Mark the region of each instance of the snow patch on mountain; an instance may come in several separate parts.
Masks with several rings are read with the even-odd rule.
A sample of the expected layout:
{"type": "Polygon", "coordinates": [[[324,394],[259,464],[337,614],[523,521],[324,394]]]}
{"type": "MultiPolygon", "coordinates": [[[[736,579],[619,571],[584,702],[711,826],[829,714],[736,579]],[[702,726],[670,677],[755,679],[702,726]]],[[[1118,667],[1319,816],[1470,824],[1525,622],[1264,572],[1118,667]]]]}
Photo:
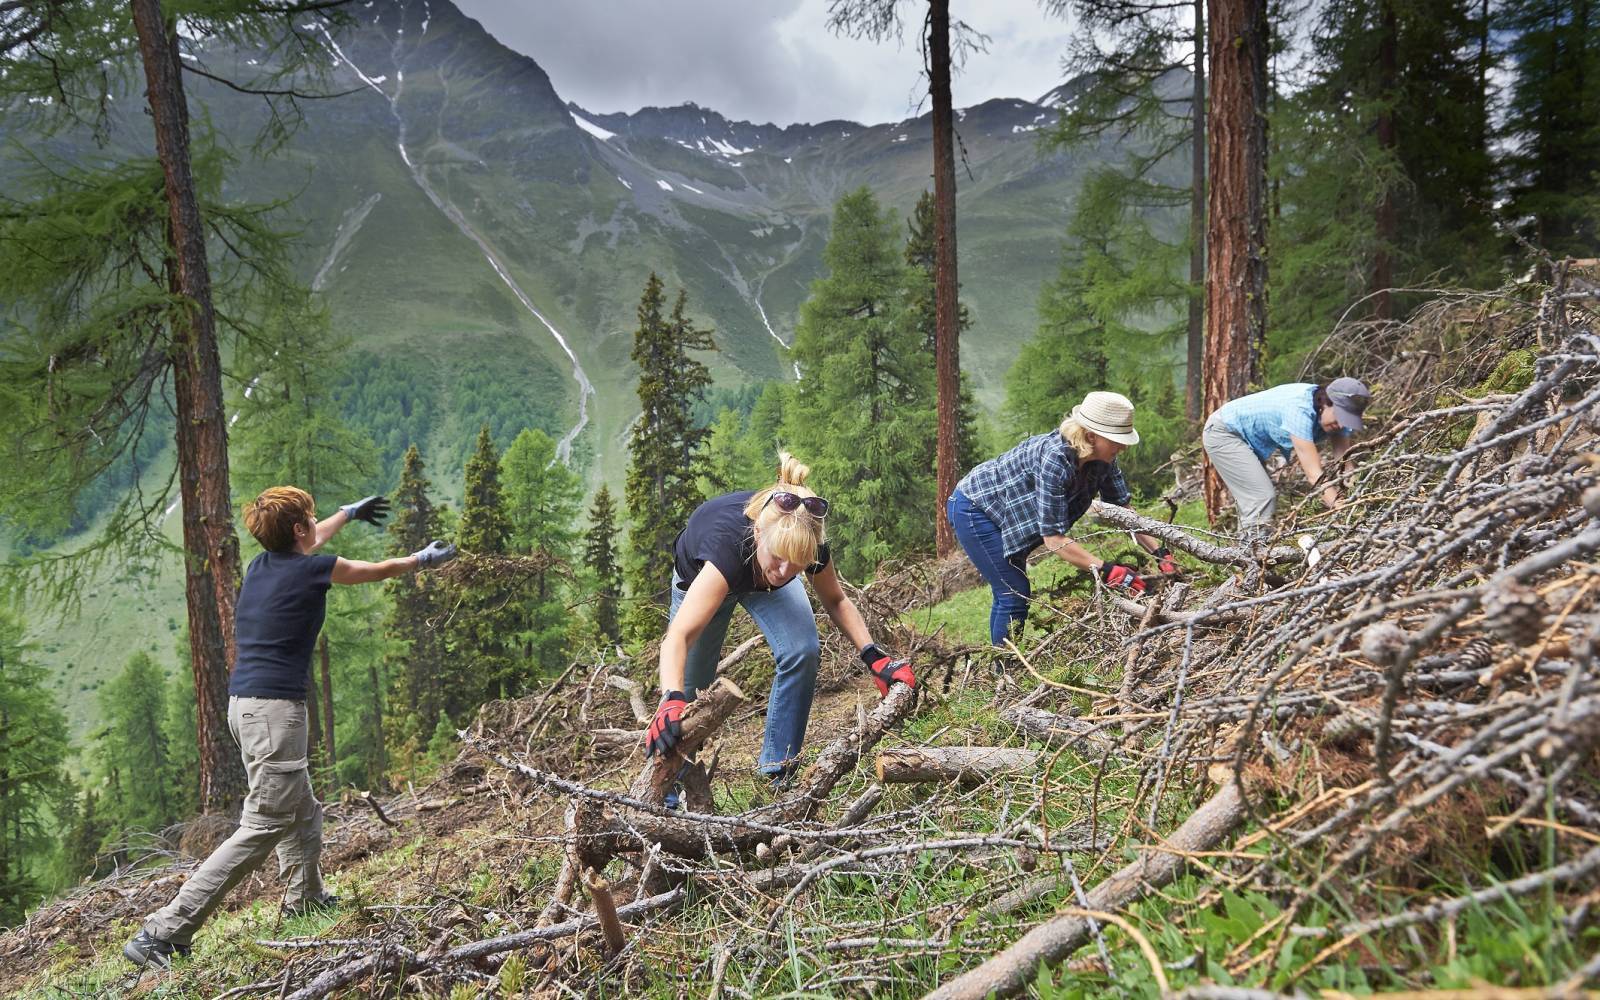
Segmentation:
{"type": "Polygon", "coordinates": [[[616,133],[604,129],[581,116],[569,111],[570,116],[579,128],[602,141],[608,141],[616,138],[616,133]]]}

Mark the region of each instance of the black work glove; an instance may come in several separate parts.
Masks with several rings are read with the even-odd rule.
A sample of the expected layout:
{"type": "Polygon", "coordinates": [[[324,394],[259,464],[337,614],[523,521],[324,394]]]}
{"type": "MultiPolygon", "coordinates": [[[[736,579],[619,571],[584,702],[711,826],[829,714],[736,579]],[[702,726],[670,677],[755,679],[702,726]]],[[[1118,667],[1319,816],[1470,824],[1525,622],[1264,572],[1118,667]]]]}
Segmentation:
{"type": "Polygon", "coordinates": [[[1163,546],[1155,550],[1153,554],[1158,561],[1158,568],[1161,573],[1170,575],[1178,572],[1178,565],[1172,553],[1167,547],[1163,546]]]}
{"type": "Polygon", "coordinates": [[[457,547],[453,544],[447,544],[437,539],[432,541],[424,548],[411,554],[418,559],[418,569],[425,569],[437,566],[454,559],[458,554],[457,547]]]}
{"type": "Polygon", "coordinates": [[[909,687],[915,688],[915,676],[908,660],[894,658],[875,643],[869,643],[859,654],[883,697],[888,695],[891,685],[896,682],[902,683],[909,687]]]}
{"type": "Polygon", "coordinates": [[[1146,583],[1132,567],[1123,564],[1103,562],[1099,570],[1099,576],[1109,587],[1117,589],[1125,589],[1135,594],[1142,594],[1146,588],[1146,583]]]}
{"type": "Polygon", "coordinates": [[[681,718],[686,706],[685,694],[680,691],[667,691],[647,731],[647,758],[659,752],[663,757],[680,741],[682,735],[681,718]]]}
{"type": "Polygon", "coordinates": [[[390,506],[386,497],[379,495],[367,497],[359,501],[339,507],[349,520],[360,520],[375,525],[380,525],[389,514],[390,506]]]}

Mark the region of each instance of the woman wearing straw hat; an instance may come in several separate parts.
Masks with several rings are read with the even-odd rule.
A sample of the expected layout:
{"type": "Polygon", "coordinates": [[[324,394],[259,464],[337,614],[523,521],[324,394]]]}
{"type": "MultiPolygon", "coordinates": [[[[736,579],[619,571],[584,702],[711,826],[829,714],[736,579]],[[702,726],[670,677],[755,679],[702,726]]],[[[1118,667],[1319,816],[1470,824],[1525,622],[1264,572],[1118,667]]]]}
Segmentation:
{"type": "MultiPolygon", "coordinates": [[[[1202,432],[1203,449],[1235,500],[1241,534],[1247,538],[1263,536],[1274,514],[1277,490],[1264,464],[1276,452],[1295,456],[1313,489],[1325,476],[1317,444],[1331,437],[1332,464],[1337,470],[1350,446],[1351,435],[1362,429],[1364,412],[1371,398],[1371,391],[1356,378],[1341,377],[1325,385],[1293,382],[1228,401],[1209,416],[1202,432]]],[[[1322,499],[1331,510],[1339,503],[1338,491],[1332,484],[1322,485],[1322,499]]]]}
{"type": "Polygon", "coordinates": [[[846,594],[831,560],[824,524],[830,504],[805,485],[810,468],[782,452],[777,482],[763,490],[735,492],[707,500],[693,513],[675,541],[669,625],[660,648],[659,674],[663,698],[647,733],[647,754],[670,752],[681,736],[681,718],[688,701],[714,681],[720,650],[736,606],[744,605],[768,641],[776,667],[757,768],[778,785],[792,772],[807,726],[820,658],[819,634],[813,610],[798,576],[803,570],[827,615],[859,651],[863,663],[884,697],[894,683],[916,686],[909,661],[894,658],[874,642],[856,607],[846,594]]]}
{"type": "MultiPolygon", "coordinates": [[[[994,591],[990,620],[991,641],[998,646],[1019,630],[1026,618],[1031,590],[1026,570],[1027,555],[1041,544],[1074,566],[1096,574],[1109,586],[1140,593],[1146,584],[1132,567],[1099,559],[1066,535],[1097,497],[1127,507],[1132,498],[1115,458],[1124,448],[1140,441],[1133,424],[1133,403],[1118,393],[1098,391],[1088,393],[1053,432],[1032,436],[1005,453],[975,467],[958,485],[947,502],[947,514],[959,542],[994,591]]],[[[1177,569],[1171,555],[1155,538],[1140,533],[1138,542],[1158,557],[1163,573],[1177,569]]]]}

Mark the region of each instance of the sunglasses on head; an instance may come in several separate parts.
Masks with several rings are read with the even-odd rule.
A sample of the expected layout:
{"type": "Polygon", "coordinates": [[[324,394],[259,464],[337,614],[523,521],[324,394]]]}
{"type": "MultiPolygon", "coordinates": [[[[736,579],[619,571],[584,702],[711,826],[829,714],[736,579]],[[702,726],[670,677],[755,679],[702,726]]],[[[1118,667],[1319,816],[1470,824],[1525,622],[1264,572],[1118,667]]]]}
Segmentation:
{"type": "Polygon", "coordinates": [[[820,519],[826,516],[830,508],[829,500],[816,496],[802,496],[786,491],[773,491],[765,503],[775,504],[782,512],[790,513],[803,505],[807,512],[820,519]]]}

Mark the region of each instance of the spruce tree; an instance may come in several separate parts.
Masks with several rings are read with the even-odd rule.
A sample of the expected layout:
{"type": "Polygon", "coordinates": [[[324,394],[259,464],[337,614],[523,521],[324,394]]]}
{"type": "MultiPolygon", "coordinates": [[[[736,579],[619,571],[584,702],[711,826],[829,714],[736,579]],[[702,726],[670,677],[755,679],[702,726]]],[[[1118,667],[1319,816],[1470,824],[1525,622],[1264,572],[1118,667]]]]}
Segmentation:
{"type": "Polygon", "coordinates": [[[1507,132],[1513,148],[1504,165],[1511,194],[1510,217],[1528,220],[1517,228],[1535,244],[1555,255],[1600,256],[1600,110],[1600,7],[1595,0],[1506,0],[1498,5],[1498,26],[1507,40],[1507,53],[1513,73],[1507,110],[1507,132]]]}
{"type": "Polygon", "coordinates": [[[708,432],[693,422],[693,406],[704,399],[704,393],[711,380],[708,368],[690,352],[715,349],[709,331],[698,329],[686,316],[686,293],[680,290],[670,318],[663,315],[664,295],[661,280],[652,272],[640,301],[632,358],[639,371],[637,391],[642,409],[630,436],[630,462],[625,487],[625,500],[629,513],[629,575],[634,596],[663,605],[671,577],[671,543],[703,497],[698,486],[701,462],[700,446],[708,432]]]}
{"type": "Polygon", "coordinates": [[[614,504],[608,486],[602,485],[595,496],[588,515],[589,527],[584,536],[583,561],[591,576],[594,596],[593,611],[595,626],[602,636],[615,644],[621,637],[618,608],[622,592],[622,573],[617,557],[616,539],[617,529],[614,504]]]}
{"type": "MultiPolygon", "coordinates": [[[[471,702],[512,696],[519,686],[511,636],[522,610],[515,605],[520,598],[514,587],[492,579],[453,592],[448,643],[461,685],[472,690],[471,702]]],[[[507,552],[510,529],[500,471],[500,458],[488,426],[483,425],[465,467],[465,487],[458,543],[465,552],[483,556],[499,556],[507,552]]]]}
{"type": "MultiPolygon", "coordinates": [[[[446,655],[442,636],[437,626],[442,615],[438,591],[427,574],[404,574],[388,583],[395,604],[388,632],[404,652],[392,662],[396,699],[404,716],[390,727],[389,740],[396,745],[410,738],[427,739],[440,715],[461,699],[460,685],[445,683],[446,655]]],[[[438,534],[439,515],[429,494],[430,486],[419,450],[413,443],[404,456],[401,481],[392,498],[393,515],[388,529],[392,544],[391,555],[406,555],[423,547],[438,534]]],[[[381,703],[375,703],[377,727],[384,725],[381,703]]]]}
{"type": "Polygon", "coordinates": [[[859,578],[887,558],[933,551],[936,483],[930,478],[928,458],[937,446],[933,373],[926,363],[925,332],[916,324],[915,303],[906,298],[906,268],[892,213],[885,212],[869,189],[861,188],[844,196],[835,207],[830,238],[823,252],[824,276],[814,281],[797,325],[791,356],[803,372],[787,414],[786,444],[814,470],[809,485],[833,501],[828,533],[839,541],[832,549],[842,572],[859,578]]]}
{"type": "Polygon", "coordinates": [[[69,749],[65,718],[46,686],[46,670],[27,660],[21,622],[0,610],[0,927],[18,924],[25,911],[42,896],[50,856],[57,850],[58,832],[50,821],[49,807],[59,795],[66,779],[62,769],[69,749]]]}

